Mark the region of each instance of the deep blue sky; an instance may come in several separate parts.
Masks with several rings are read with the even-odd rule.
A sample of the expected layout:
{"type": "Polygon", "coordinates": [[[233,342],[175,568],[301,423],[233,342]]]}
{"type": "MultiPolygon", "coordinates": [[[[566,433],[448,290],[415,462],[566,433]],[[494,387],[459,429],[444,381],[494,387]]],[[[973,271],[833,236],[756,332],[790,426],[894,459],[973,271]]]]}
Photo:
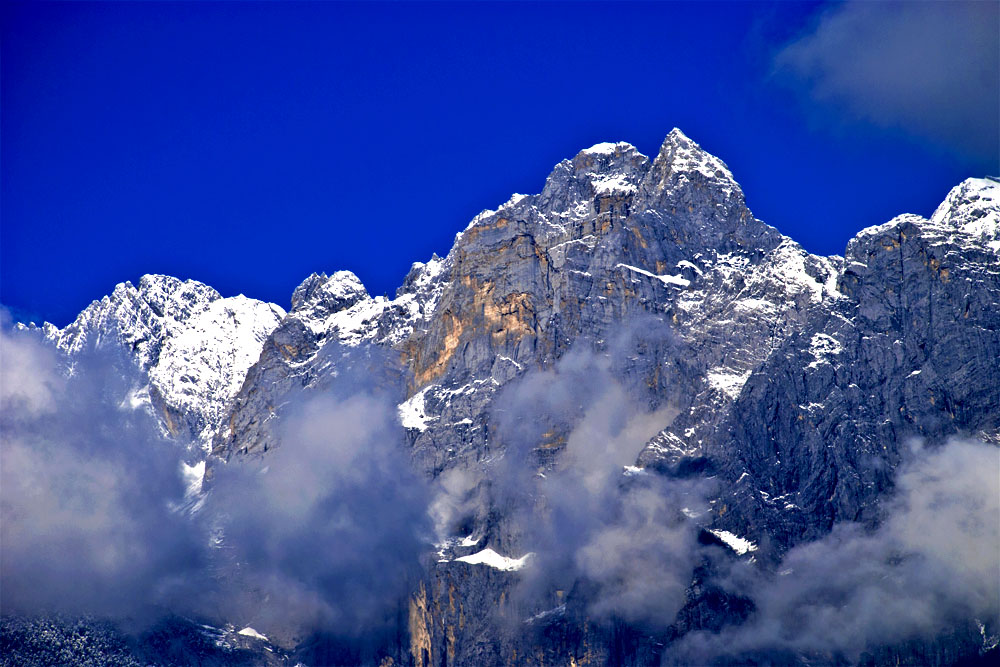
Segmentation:
{"type": "Polygon", "coordinates": [[[972,5],[888,6],[797,4],[233,4],[4,4],[2,10],[2,218],[0,222],[0,301],[19,317],[43,318],[63,326],[91,300],[110,292],[115,284],[153,271],[202,280],[226,295],[241,293],[287,305],[292,289],[312,271],[354,270],[373,294],[393,293],[413,261],[448,252],[453,238],[477,212],[505,201],[512,192],[538,193],[552,165],[599,141],[628,141],[650,156],[674,125],[728,163],[755,214],[817,253],[840,253],[855,231],[903,212],[928,213],[964,177],[998,172],[996,3],[972,5]],[[987,29],[971,40],[969,25],[987,29]],[[934,77],[939,59],[948,73],[934,77]]]}

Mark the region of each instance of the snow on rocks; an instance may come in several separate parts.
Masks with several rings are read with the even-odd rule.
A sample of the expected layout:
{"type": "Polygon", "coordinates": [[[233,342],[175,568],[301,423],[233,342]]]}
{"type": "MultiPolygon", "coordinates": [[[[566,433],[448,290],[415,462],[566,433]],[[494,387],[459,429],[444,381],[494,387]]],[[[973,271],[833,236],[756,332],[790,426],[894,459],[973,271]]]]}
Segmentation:
{"type": "Polygon", "coordinates": [[[117,347],[130,352],[138,370],[148,374],[148,385],[133,387],[122,402],[122,408],[137,409],[155,404],[168,432],[175,437],[192,438],[206,448],[227,406],[240,388],[251,365],[257,361],[266,339],[286,314],[279,306],[240,296],[224,298],[215,290],[199,282],[158,275],[144,275],[137,287],[128,282],[118,284],[112,294],[92,303],[69,325],[61,330],[48,325],[44,329],[47,338],[71,358],[87,349],[117,347]],[[184,417],[184,425],[170,414],[184,417]]]}
{"type": "Polygon", "coordinates": [[[690,281],[679,275],[657,275],[651,272],[629,265],[620,263],[615,266],[627,269],[632,272],[656,279],[666,285],[683,288],[690,286],[690,281]]]}
{"type": "Polygon", "coordinates": [[[425,411],[425,397],[427,392],[437,385],[430,385],[415,394],[408,400],[398,405],[398,414],[403,427],[409,429],[414,429],[421,432],[426,431],[430,422],[439,418],[434,416],[428,416],[425,411]]]}
{"type": "Polygon", "coordinates": [[[756,551],[758,548],[756,544],[749,540],[740,537],[728,531],[716,529],[710,529],[709,532],[718,538],[738,555],[744,555],[750,552],[756,551]]]}
{"type": "Polygon", "coordinates": [[[321,273],[313,273],[294,290],[291,300],[293,312],[309,312],[315,318],[345,309],[363,299],[369,298],[367,291],[356,275],[349,271],[337,271],[331,276],[321,273]]]}
{"type": "Polygon", "coordinates": [[[808,369],[818,368],[821,363],[830,363],[830,357],[838,355],[842,351],[842,347],[839,341],[829,335],[821,333],[816,333],[811,337],[809,351],[815,359],[807,365],[808,369]]]}
{"type": "Polygon", "coordinates": [[[933,242],[944,242],[967,248],[983,248],[995,253],[1000,252],[1000,182],[992,178],[969,178],[953,188],[929,219],[918,215],[908,214],[899,215],[885,223],[869,227],[859,232],[851,243],[856,246],[859,241],[881,236],[897,237],[904,225],[911,224],[917,228],[921,236],[933,242]]]}
{"type": "Polygon", "coordinates": [[[948,225],[970,236],[995,240],[1000,238],[1000,181],[988,178],[968,178],[950,191],[946,198],[931,216],[930,222],[939,225],[948,225]]]}
{"type": "Polygon", "coordinates": [[[601,195],[605,195],[617,192],[633,193],[637,190],[637,186],[629,181],[623,174],[612,174],[598,177],[592,183],[596,194],[601,195]]]}
{"type": "Polygon", "coordinates": [[[730,369],[722,367],[718,367],[709,371],[706,375],[706,381],[712,388],[734,400],[739,396],[740,392],[748,379],[751,373],[750,371],[740,372],[736,372],[730,369]]]}
{"type": "Polygon", "coordinates": [[[254,629],[254,628],[247,626],[240,630],[239,630],[237,634],[255,639],[261,641],[268,641],[267,637],[254,629]]]}
{"type": "Polygon", "coordinates": [[[186,326],[164,340],[158,359],[149,372],[150,382],[170,409],[182,414],[197,414],[200,429],[195,435],[203,443],[209,443],[226,407],[239,390],[251,366],[259,359],[264,343],[285,314],[280,307],[241,296],[215,300],[204,310],[187,320],[186,326]]]}
{"type": "Polygon", "coordinates": [[[708,178],[724,178],[732,182],[733,175],[723,161],[704,150],[695,142],[690,139],[679,128],[672,128],[663,145],[672,148],[672,157],[671,166],[676,170],[682,170],[692,172],[697,172],[708,178]]]}
{"type": "Polygon", "coordinates": [[[485,565],[492,568],[503,571],[516,571],[523,568],[534,554],[530,552],[521,557],[516,559],[500,555],[489,547],[479,552],[466,556],[459,557],[454,560],[457,562],[461,562],[473,565],[485,565]]]}
{"type": "Polygon", "coordinates": [[[634,150],[634,147],[630,144],[626,142],[619,142],[615,143],[607,142],[602,142],[582,151],[584,153],[599,155],[612,155],[617,151],[623,152],[629,150],[634,150]]]}

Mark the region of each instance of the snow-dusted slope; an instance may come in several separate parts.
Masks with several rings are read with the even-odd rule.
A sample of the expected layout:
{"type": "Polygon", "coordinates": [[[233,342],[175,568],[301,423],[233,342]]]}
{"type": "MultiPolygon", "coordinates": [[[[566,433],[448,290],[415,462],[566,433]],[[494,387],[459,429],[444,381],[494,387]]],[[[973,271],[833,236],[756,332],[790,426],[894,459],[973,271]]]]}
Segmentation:
{"type": "Polygon", "coordinates": [[[259,358],[249,370],[246,387],[236,395],[230,413],[215,436],[213,446],[221,456],[236,451],[265,450],[273,444],[265,425],[287,401],[287,395],[304,387],[314,389],[328,386],[349,363],[342,359],[368,344],[388,348],[405,345],[413,332],[424,329],[434,313],[451,270],[451,260],[434,257],[427,263],[415,262],[394,300],[381,296],[371,298],[357,276],[348,271],[339,271],[331,275],[312,273],[293,293],[291,311],[269,335],[259,358]]]}
{"type": "Polygon", "coordinates": [[[148,382],[133,388],[125,403],[135,408],[145,405],[154,408],[170,435],[181,440],[192,439],[206,449],[224,416],[229,403],[239,390],[250,366],[258,359],[265,340],[286,313],[278,306],[240,296],[223,299],[214,289],[198,282],[157,275],[144,275],[137,287],[128,282],[117,285],[112,294],[92,303],[68,326],[60,330],[46,323],[44,330],[47,337],[71,359],[92,349],[119,349],[125,351],[148,382]]]}

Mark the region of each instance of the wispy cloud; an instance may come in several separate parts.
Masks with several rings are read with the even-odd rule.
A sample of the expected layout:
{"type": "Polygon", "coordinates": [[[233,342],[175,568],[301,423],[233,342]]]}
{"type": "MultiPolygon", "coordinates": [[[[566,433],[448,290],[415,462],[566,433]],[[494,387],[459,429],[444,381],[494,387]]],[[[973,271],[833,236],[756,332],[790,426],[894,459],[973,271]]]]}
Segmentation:
{"type": "Polygon", "coordinates": [[[858,0],[837,5],[821,14],[814,27],[782,48],[774,58],[774,72],[780,78],[800,87],[815,101],[883,127],[898,128],[958,154],[995,165],[1000,151],[1000,6],[997,2],[863,2],[858,0]]]}
{"type": "Polygon", "coordinates": [[[374,392],[366,374],[345,369],[342,389],[290,396],[291,405],[276,427],[283,445],[265,456],[213,463],[200,509],[193,513],[183,472],[187,449],[164,437],[152,414],[123,400],[142,378],[123,354],[86,352],[75,357],[72,375],[64,376],[58,356],[33,332],[0,328],[3,363],[0,367],[0,453],[0,612],[27,615],[58,613],[133,620],[141,626],[172,614],[190,615],[221,623],[250,624],[277,640],[295,643],[310,633],[333,635],[339,644],[377,643],[386,628],[395,628],[398,606],[410,590],[431,533],[425,481],[411,467],[395,410],[396,397],[374,392]]]}
{"type": "Polygon", "coordinates": [[[426,549],[430,531],[426,486],[410,464],[393,402],[364,391],[346,399],[328,395],[302,396],[280,428],[282,445],[263,457],[217,466],[204,514],[217,538],[212,560],[223,574],[214,593],[217,615],[226,615],[275,636],[292,637],[303,631],[334,633],[347,640],[372,635],[395,620],[396,604],[404,599],[419,574],[419,555],[426,549]]]}
{"type": "Polygon", "coordinates": [[[590,617],[605,622],[615,618],[660,631],[669,625],[683,605],[698,559],[698,527],[680,509],[704,505],[709,489],[707,483],[666,478],[651,474],[623,475],[625,467],[633,465],[644,444],[677,415],[671,404],[651,405],[643,399],[644,379],[633,377],[633,384],[615,379],[629,376],[623,370],[646,344],[672,345],[668,330],[662,323],[638,322],[623,326],[623,334],[604,352],[589,350],[584,340],[551,369],[529,374],[506,389],[496,408],[498,435],[506,443],[508,467],[501,468],[493,480],[504,507],[518,509],[510,518],[523,533],[524,548],[536,553],[516,592],[529,608],[551,604],[555,590],[587,590],[582,600],[590,617]],[[558,446],[562,453],[539,475],[538,446],[558,446]]]}
{"type": "Polygon", "coordinates": [[[689,665],[690,661],[730,663],[738,656],[758,653],[809,656],[822,662],[856,661],[863,652],[913,639],[931,640],[979,620],[994,634],[1000,615],[1000,448],[979,442],[955,440],[942,447],[918,451],[911,463],[899,471],[896,495],[886,501],[884,522],[875,530],[853,523],[838,524],[827,537],[791,549],[773,574],[734,570],[727,586],[737,593],[751,596],[757,608],[747,623],[716,633],[693,633],[672,650],[668,663],[689,665]]]}
{"type": "Polygon", "coordinates": [[[116,355],[82,354],[71,377],[62,378],[56,356],[29,332],[0,330],[2,405],[0,416],[0,580],[2,612],[38,613],[51,611],[118,616],[139,616],[158,606],[171,604],[179,590],[197,586],[202,564],[200,538],[184,517],[170,508],[182,502],[185,488],[179,473],[183,450],[162,438],[148,414],[118,405],[130,386],[121,369],[128,367],[116,355]]]}

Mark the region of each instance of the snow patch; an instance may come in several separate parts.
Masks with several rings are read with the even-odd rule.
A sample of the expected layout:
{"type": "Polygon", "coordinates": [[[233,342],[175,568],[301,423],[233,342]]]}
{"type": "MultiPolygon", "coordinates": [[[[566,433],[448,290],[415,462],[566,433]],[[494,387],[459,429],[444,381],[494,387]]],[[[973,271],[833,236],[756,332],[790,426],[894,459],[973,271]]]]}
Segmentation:
{"type": "Polygon", "coordinates": [[[497,359],[500,360],[505,361],[511,364],[519,370],[523,370],[523,366],[519,363],[508,357],[504,355],[497,355],[497,359]]]}
{"type": "Polygon", "coordinates": [[[723,367],[710,370],[706,375],[706,379],[709,385],[714,389],[724,394],[734,400],[739,396],[740,392],[751,374],[751,371],[739,373],[723,367]]]}
{"type": "Polygon", "coordinates": [[[248,626],[238,631],[238,634],[262,641],[268,641],[267,637],[257,631],[251,627],[248,626]]]}
{"type": "Polygon", "coordinates": [[[566,610],[566,604],[564,603],[552,609],[535,614],[524,621],[525,624],[529,624],[546,619],[553,616],[559,616],[564,614],[566,610]]]}
{"type": "Polygon", "coordinates": [[[591,182],[597,195],[607,195],[616,192],[634,193],[637,189],[636,185],[632,183],[622,174],[613,174],[609,175],[603,175],[598,179],[591,182]]]}
{"type": "Polygon", "coordinates": [[[698,266],[691,262],[687,260],[682,260],[677,263],[677,268],[690,268],[699,275],[703,275],[703,271],[698,266]]]}
{"type": "Polygon", "coordinates": [[[422,390],[415,394],[409,399],[398,405],[398,413],[401,423],[404,428],[417,430],[421,432],[426,431],[430,422],[435,421],[439,417],[432,416],[428,416],[425,411],[425,396],[428,391],[438,385],[430,385],[422,390]]]}
{"type": "Polygon", "coordinates": [[[808,352],[813,355],[814,360],[807,365],[806,369],[813,369],[818,368],[821,363],[830,363],[829,357],[838,355],[842,350],[841,343],[831,336],[821,333],[817,333],[812,336],[808,352]]]}
{"type": "Polygon", "coordinates": [[[658,280],[667,285],[685,288],[690,285],[690,281],[679,275],[657,275],[645,270],[629,265],[620,263],[615,266],[624,268],[636,273],[658,280]]]}
{"type": "Polygon", "coordinates": [[[757,551],[758,546],[754,543],[744,538],[739,537],[732,533],[724,530],[712,529],[708,531],[717,537],[736,553],[741,556],[749,552],[757,551]]]}
{"type": "Polygon", "coordinates": [[[624,142],[611,143],[609,142],[602,142],[580,152],[599,155],[613,155],[618,148],[625,149],[632,148],[631,144],[624,142]]]}
{"type": "Polygon", "coordinates": [[[495,569],[503,571],[516,571],[523,568],[533,553],[528,553],[517,559],[503,556],[492,550],[488,548],[471,555],[461,557],[454,559],[457,561],[475,565],[479,564],[486,565],[495,569]]]}

